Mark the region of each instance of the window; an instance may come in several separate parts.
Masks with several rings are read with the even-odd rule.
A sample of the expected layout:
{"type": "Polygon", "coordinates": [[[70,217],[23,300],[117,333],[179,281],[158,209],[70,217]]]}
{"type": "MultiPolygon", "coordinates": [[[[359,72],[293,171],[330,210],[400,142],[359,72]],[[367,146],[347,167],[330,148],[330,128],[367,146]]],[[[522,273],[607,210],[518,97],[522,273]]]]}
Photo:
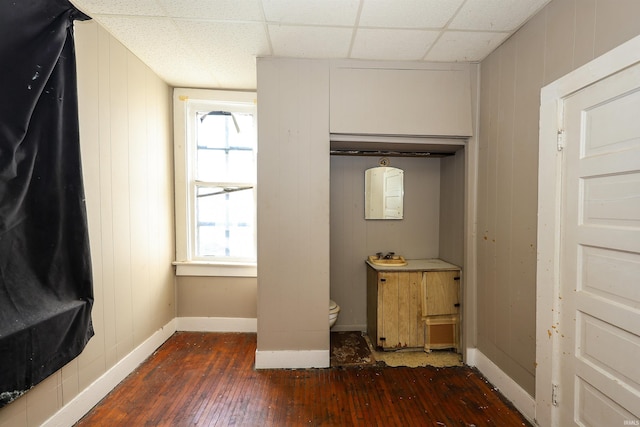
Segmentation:
{"type": "Polygon", "coordinates": [[[176,186],[176,261],[178,275],[228,275],[255,276],[256,250],[256,156],[257,145],[255,93],[184,89],[174,89],[175,164],[176,186]]]}

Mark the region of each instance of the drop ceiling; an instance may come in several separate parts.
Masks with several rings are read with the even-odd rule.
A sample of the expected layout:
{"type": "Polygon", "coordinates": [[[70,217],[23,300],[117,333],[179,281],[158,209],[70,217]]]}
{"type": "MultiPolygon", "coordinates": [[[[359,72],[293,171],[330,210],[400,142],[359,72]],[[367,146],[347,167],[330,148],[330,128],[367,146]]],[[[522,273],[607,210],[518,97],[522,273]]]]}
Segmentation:
{"type": "Polygon", "coordinates": [[[407,61],[470,62],[481,61],[546,4],[548,0],[70,0],[81,10],[98,22],[169,84],[175,87],[256,89],[255,57],[288,57],[407,61]]]}

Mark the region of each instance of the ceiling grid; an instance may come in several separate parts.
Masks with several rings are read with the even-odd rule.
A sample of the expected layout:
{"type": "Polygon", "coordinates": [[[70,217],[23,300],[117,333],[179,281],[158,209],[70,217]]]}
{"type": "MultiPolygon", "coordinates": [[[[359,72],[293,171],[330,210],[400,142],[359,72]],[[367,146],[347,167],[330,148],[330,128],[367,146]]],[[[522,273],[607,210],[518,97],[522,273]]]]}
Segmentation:
{"type": "Polygon", "coordinates": [[[482,60],[546,4],[548,0],[150,0],[70,0],[81,10],[98,22],[169,84],[178,87],[245,89],[256,90],[255,57],[269,56],[402,61],[453,62],[477,62],[482,60]]]}

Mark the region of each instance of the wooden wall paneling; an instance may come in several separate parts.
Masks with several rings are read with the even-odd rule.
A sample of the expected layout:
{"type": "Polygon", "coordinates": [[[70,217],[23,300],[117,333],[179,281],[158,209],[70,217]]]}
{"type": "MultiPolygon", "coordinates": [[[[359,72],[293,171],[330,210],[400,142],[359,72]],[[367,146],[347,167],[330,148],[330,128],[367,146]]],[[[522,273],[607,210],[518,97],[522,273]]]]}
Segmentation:
{"type": "MultiPolygon", "coordinates": [[[[580,7],[575,7],[575,31],[573,51],[573,70],[585,64],[595,57],[594,51],[596,31],[594,31],[595,26],[596,12],[598,0],[573,0],[580,2],[580,7]]],[[[545,25],[537,25],[538,28],[545,29],[545,25]]]]}
{"type": "Polygon", "coordinates": [[[88,23],[76,23],[76,34],[79,30],[83,36],[76,39],[76,55],[82,55],[83,61],[77,61],[78,92],[85,96],[79,96],[79,125],[85,200],[87,212],[93,281],[94,304],[92,310],[92,324],[98,336],[91,339],[79,357],[62,369],[64,405],[68,402],[105,370],[105,345],[101,335],[104,330],[104,304],[100,303],[104,298],[105,288],[103,280],[103,266],[101,254],[104,243],[102,233],[102,207],[100,139],[100,107],[99,103],[100,83],[97,77],[100,71],[99,64],[100,53],[95,48],[99,39],[98,26],[88,23]]]}
{"type": "Polygon", "coordinates": [[[440,159],[441,166],[440,187],[439,236],[439,258],[460,266],[464,266],[464,236],[465,202],[465,150],[459,150],[452,156],[440,159]]]}
{"type": "MultiPolygon", "coordinates": [[[[483,72],[482,76],[487,76],[483,81],[483,86],[487,83],[490,94],[486,108],[487,125],[484,138],[479,144],[485,147],[485,163],[479,167],[485,170],[486,193],[478,197],[479,209],[485,212],[484,228],[480,242],[481,246],[478,251],[478,262],[484,264],[484,277],[478,279],[478,290],[479,300],[478,305],[485,308],[479,323],[484,323],[484,328],[478,330],[479,334],[479,348],[482,341],[495,342],[496,306],[496,290],[493,285],[497,279],[496,242],[497,218],[497,201],[498,197],[497,186],[498,175],[497,171],[498,151],[497,147],[498,131],[498,121],[500,85],[500,54],[494,60],[489,62],[487,73],[483,72]]],[[[481,114],[486,114],[481,107],[481,114]]]]}
{"type": "Polygon", "coordinates": [[[130,188],[129,175],[125,172],[129,170],[129,134],[128,95],[127,90],[129,83],[127,72],[127,51],[116,39],[111,39],[110,46],[110,70],[111,130],[110,141],[112,160],[111,166],[113,223],[114,261],[115,267],[114,272],[115,296],[116,352],[118,359],[129,353],[134,347],[133,336],[133,307],[131,299],[131,236],[130,199],[130,188]]]}
{"type": "Polygon", "coordinates": [[[512,214],[514,196],[512,177],[516,169],[513,163],[514,112],[516,83],[515,76],[516,66],[515,62],[516,44],[513,39],[509,39],[504,45],[500,59],[500,73],[501,81],[499,95],[498,134],[497,143],[496,220],[499,225],[496,229],[496,286],[493,303],[496,308],[496,323],[493,327],[496,346],[503,352],[510,348],[509,334],[511,313],[509,305],[500,304],[500,300],[511,300],[511,295],[513,290],[511,273],[512,225],[514,221],[512,214]]]}
{"type": "MultiPolygon", "coordinates": [[[[61,407],[63,399],[62,394],[63,390],[61,386],[61,373],[58,371],[45,379],[23,396],[26,404],[26,418],[23,425],[28,427],[35,426],[39,426],[49,418],[50,414],[54,413],[61,407]]],[[[15,427],[12,425],[7,423],[7,427],[15,427]]]]}
{"type": "MultiPolygon", "coordinates": [[[[640,2],[633,0],[619,0],[614,3],[603,0],[598,0],[596,6],[596,15],[594,25],[594,31],[595,35],[594,40],[593,55],[592,59],[605,53],[626,41],[640,34],[640,22],[637,18],[640,14],[640,2]]],[[[575,0],[580,2],[581,8],[583,0],[575,0]]],[[[566,18],[571,18],[575,19],[572,15],[566,18]]]]}
{"type": "Polygon", "coordinates": [[[573,52],[575,44],[575,21],[574,16],[576,8],[574,1],[553,1],[546,7],[547,33],[545,48],[546,53],[545,68],[545,82],[551,82],[566,74],[573,69],[573,54],[567,56],[567,52],[573,52]]]}
{"type": "Polygon", "coordinates": [[[478,349],[530,394],[534,394],[534,338],[535,324],[532,313],[535,273],[531,267],[536,261],[536,251],[527,252],[526,245],[530,245],[530,235],[536,228],[536,207],[531,206],[538,174],[532,152],[537,153],[539,114],[523,104],[535,96],[535,102],[539,107],[539,92],[542,86],[640,33],[640,21],[634,18],[640,11],[640,3],[632,0],[621,0],[614,5],[601,0],[554,0],[544,8],[513,36],[481,62],[480,137],[480,157],[478,191],[478,272],[477,279],[478,301],[478,349]],[[543,83],[537,74],[540,66],[544,66],[543,83]],[[504,193],[510,190],[512,194],[510,203],[504,193]]]}
{"type": "Polygon", "coordinates": [[[145,66],[145,116],[141,125],[145,127],[146,151],[145,158],[141,160],[146,163],[147,176],[145,182],[145,191],[147,195],[147,217],[144,226],[147,230],[146,248],[145,252],[148,271],[146,293],[148,312],[148,319],[145,327],[148,335],[157,328],[157,324],[165,324],[176,316],[176,300],[174,267],[170,263],[175,259],[174,216],[174,185],[173,174],[166,171],[173,171],[173,156],[172,113],[170,106],[172,101],[172,89],[153,74],[152,70],[145,66]],[[162,230],[171,230],[168,234],[162,230]],[[159,216],[158,212],[166,212],[159,216]],[[160,306],[163,310],[156,310],[160,306]]]}
{"type": "Polygon", "coordinates": [[[175,316],[172,260],[173,234],[170,120],[169,87],[93,20],[75,24],[81,146],[95,297],[92,316],[95,333],[82,354],[30,391],[22,398],[0,410],[0,426],[23,427],[41,424],[82,392],[139,344],[170,321],[175,316]],[[150,264],[159,266],[157,275],[151,278],[150,264]],[[153,163],[155,176],[149,172],[153,163]],[[154,143],[154,153],[148,147],[154,143]]]}
{"type": "Polygon", "coordinates": [[[104,328],[98,337],[104,344],[105,368],[115,365],[118,359],[116,348],[117,339],[116,324],[115,254],[114,239],[113,202],[113,184],[112,180],[113,168],[113,159],[111,147],[111,70],[110,66],[111,48],[111,36],[103,29],[98,26],[98,72],[97,76],[99,88],[98,99],[98,105],[99,115],[98,119],[99,135],[98,143],[100,154],[100,218],[102,246],[99,252],[93,256],[100,256],[102,267],[102,275],[101,279],[104,291],[102,301],[104,321],[104,328]]]}
{"type": "Polygon", "coordinates": [[[257,346],[258,350],[264,349],[269,340],[263,340],[272,326],[272,318],[275,313],[268,308],[278,307],[279,293],[277,288],[267,290],[267,286],[261,286],[262,281],[268,283],[277,279],[275,270],[271,268],[271,258],[276,255],[271,248],[279,248],[277,237],[277,218],[282,196],[277,185],[270,184],[269,168],[261,165],[276,165],[280,160],[280,155],[277,147],[278,131],[281,113],[279,108],[281,93],[278,82],[276,62],[270,61],[258,61],[257,65],[258,95],[258,114],[260,118],[260,124],[258,130],[258,139],[259,143],[257,156],[258,164],[257,174],[258,180],[257,203],[257,225],[258,231],[257,248],[259,261],[257,266],[258,284],[257,290],[258,300],[257,314],[258,322],[257,346]],[[262,186],[262,182],[269,183],[262,186]]]}
{"type": "Polygon", "coordinates": [[[298,236],[308,236],[304,241],[305,275],[309,273],[314,280],[304,279],[305,288],[301,289],[305,294],[305,304],[303,308],[306,317],[301,335],[309,334],[313,336],[316,348],[329,350],[328,318],[328,308],[330,292],[330,145],[328,136],[329,124],[329,67],[326,61],[304,61],[301,65],[300,73],[304,78],[303,94],[308,94],[300,98],[300,106],[298,114],[302,111],[306,112],[301,118],[306,143],[304,157],[299,159],[299,166],[305,177],[300,188],[299,202],[304,208],[300,215],[304,220],[302,227],[305,233],[298,236]]]}
{"type": "Polygon", "coordinates": [[[258,180],[259,184],[258,199],[258,350],[325,350],[329,350],[328,317],[329,281],[329,167],[328,116],[328,64],[320,61],[281,59],[260,59],[258,63],[258,109],[259,121],[258,180]]]}
{"type": "Polygon", "coordinates": [[[530,227],[537,222],[537,180],[532,180],[530,176],[536,176],[538,168],[538,149],[537,134],[539,120],[530,120],[534,117],[539,118],[540,93],[539,89],[542,85],[544,72],[544,44],[545,36],[544,27],[534,22],[528,23],[515,38],[518,48],[516,55],[516,77],[518,95],[516,97],[514,114],[513,163],[518,172],[512,176],[513,190],[512,222],[511,231],[512,236],[511,259],[512,280],[510,286],[512,312],[519,314],[510,317],[511,326],[509,339],[513,356],[524,369],[517,374],[527,390],[533,390],[533,380],[535,373],[535,304],[530,303],[536,299],[535,290],[536,266],[536,227],[530,227]]]}
{"type": "Polygon", "coordinates": [[[133,307],[132,312],[132,330],[134,346],[153,332],[150,325],[154,324],[154,313],[148,311],[152,308],[144,301],[149,297],[148,287],[139,285],[149,282],[148,247],[149,240],[148,219],[151,215],[149,209],[150,195],[147,190],[148,174],[147,157],[148,159],[146,116],[146,66],[140,62],[135,60],[132,53],[128,53],[127,67],[128,81],[128,98],[129,168],[128,172],[129,178],[130,229],[131,265],[136,267],[131,269],[131,298],[133,307]]]}

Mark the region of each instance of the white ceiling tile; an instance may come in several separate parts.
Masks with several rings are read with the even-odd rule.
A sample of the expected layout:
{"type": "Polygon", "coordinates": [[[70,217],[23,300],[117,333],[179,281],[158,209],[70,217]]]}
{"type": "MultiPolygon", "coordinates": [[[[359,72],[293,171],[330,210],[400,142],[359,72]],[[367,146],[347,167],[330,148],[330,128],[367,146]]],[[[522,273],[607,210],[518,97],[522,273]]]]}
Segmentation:
{"type": "Polygon", "coordinates": [[[351,52],[351,58],[362,59],[397,60],[421,60],[429,48],[439,35],[439,31],[415,30],[389,29],[358,29],[351,52]]]}
{"type": "Polygon", "coordinates": [[[255,57],[271,55],[310,58],[351,58],[384,60],[480,61],[550,0],[71,0],[80,10],[93,17],[170,85],[194,87],[255,89],[255,57]],[[445,30],[442,36],[436,37],[435,31],[445,30]]]}
{"type": "Polygon", "coordinates": [[[506,33],[476,32],[445,31],[442,36],[434,45],[425,58],[427,61],[448,62],[467,62],[480,61],[503,42],[510,35],[506,33]]]}
{"type": "Polygon", "coordinates": [[[252,56],[259,55],[271,55],[264,25],[259,23],[215,22],[209,22],[175,19],[174,23],[186,42],[201,56],[218,56],[219,61],[221,55],[225,55],[240,51],[252,56]]]}
{"type": "Polygon", "coordinates": [[[94,18],[108,29],[110,33],[137,56],[163,79],[173,85],[184,85],[188,82],[207,82],[210,86],[218,83],[214,75],[210,73],[194,51],[189,46],[185,44],[172,21],[167,18],[133,17],[118,17],[98,15],[94,18]]]}
{"type": "Polygon", "coordinates": [[[316,27],[273,25],[268,25],[274,55],[307,58],[345,58],[348,53],[352,34],[352,30],[348,28],[330,27],[316,27]]]}
{"type": "Polygon", "coordinates": [[[279,23],[309,25],[352,26],[355,24],[359,5],[359,0],[307,0],[303,1],[297,0],[262,0],[266,20],[271,23],[279,23]]]}
{"type": "Polygon", "coordinates": [[[229,58],[224,62],[217,62],[211,65],[211,70],[216,77],[220,84],[219,88],[242,90],[255,90],[257,86],[256,65],[255,58],[246,59],[243,55],[237,55],[229,58]]]}
{"type": "Polygon", "coordinates": [[[175,24],[184,39],[221,83],[223,87],[237,89],[248,89],[255,88],[256,80],[255,56],[267,56],[271,54],[263,23],[253,23],[209,22],[186,20],[175,20],[175,24]]]}
{"type": "Polygon", "coordinates": [[[359,22],[360,26],[370,27],[419,28],[433,28],[431,29],[443,28],[458,8],[462,4],[463,0],[364,0],[363,6],[359,22]]]}
{"type": "Polygon", "coordinates": [[[179,1],[173,0],[158,0],[169,16],[179,18],[192,18],[210,20],[252,21],[263,21],[263,14],[259,0],[183,0],[179,1]]]}
{"type": "Polygon", "coordinates": [[[164,11],[155,0],[138,0],[134,1],[126,0],[111,0],[107,1],[101,0],[72,0],[72,3],[77,6],[80,10],[92,17],[96,14],[132,15],[137,16],[162,16],[164,11]]]}
{"type": "Polygon", "coordinates": [[[447,28],[452,29],[472,30],[491,31],[511,31],[516,29],[538,10],[544,6],[550,0],[532,0],[528,1],[516,0],[467,0],[456,16],[447,28]]]}

